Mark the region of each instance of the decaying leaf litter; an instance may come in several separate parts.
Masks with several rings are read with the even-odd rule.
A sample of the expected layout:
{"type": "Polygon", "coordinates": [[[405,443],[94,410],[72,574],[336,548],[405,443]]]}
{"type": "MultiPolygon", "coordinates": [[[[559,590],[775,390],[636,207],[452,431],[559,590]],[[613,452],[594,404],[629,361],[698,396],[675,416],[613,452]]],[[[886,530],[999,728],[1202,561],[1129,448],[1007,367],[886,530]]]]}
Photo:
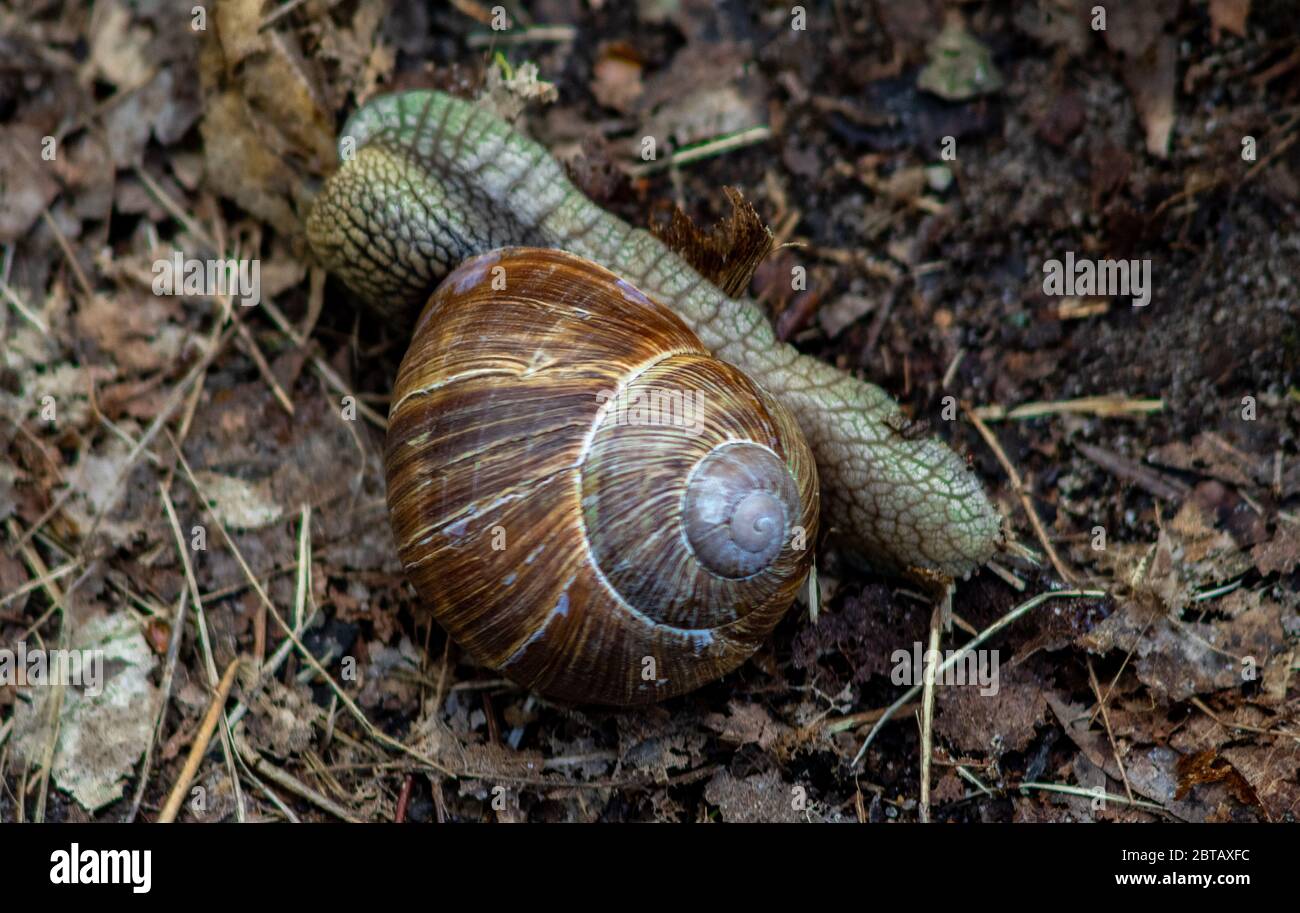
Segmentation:
{"type": "Polygon", "coordinates": [[[1300,57],[1284,2],[1155,2],[1094,32],[1084,2],[813,4],[801,33],[784,7],[717,13],[709,3],[536,4],[498,36],[483,4],[273,4],[214,3],[202,30],[174,3],[47,4],[35,15],[0,10],[2,332],[0,646],[106,645],[108,684],[101,695],[0,685],[0,816],[5,820],[155,819],[184,775],[223,671],[245,657],[190,782],[180,820],[913,820],[919,815],[919,699],[905,701],[851,766],[867,735],[906,689],[892,682],[895,648],[927,641],[929,600],[824,547],[818,621],[795,611],[742,672],[664,707],[622,713],[551,706],[472,664],[412,602],[388,534],[380,461],[385,394],[404,346],[404,329],[359,313],[307,256],[298,215],[334,162],[333,133],[357,101],[389,88],[429,86],[489,96],[553,149],[588,194],[636,224],[658,223],[702,257],[755,232],[723,189],[737,187],[776,242],[748,285],[788,340],[879,383],[967,455],[998,498],[1021,548],[957,588],[945,649],[958,649],[1035,594],[1071,583],[1109,596],[1042,603],[990,638],[1002,659],[996,696],[962,686],[937,689],[928,803],[932,820],[1293,820],[1300,810],[1296,592],[1300,559],[1296,295],[1300,57]],[[1068,248],[1093,257],[1151,257],[1156,295],[1144,310],[1115,297],[1045,297],[1040,265],[1068,248]],[[153,294],[153,264],[173,252],[259,259],[263,303],[153,294]],[[639,157],[644,135],[661,138],[653,169],[639,157]],[[955,422],[940,418],[945,395],[966,407],[955,422]],[[793,266],[808,270],[806,289],[790,288],[793,266]],[[1242,159],[1243,136],[1257,140],[1257,159],[1242,159]]]}

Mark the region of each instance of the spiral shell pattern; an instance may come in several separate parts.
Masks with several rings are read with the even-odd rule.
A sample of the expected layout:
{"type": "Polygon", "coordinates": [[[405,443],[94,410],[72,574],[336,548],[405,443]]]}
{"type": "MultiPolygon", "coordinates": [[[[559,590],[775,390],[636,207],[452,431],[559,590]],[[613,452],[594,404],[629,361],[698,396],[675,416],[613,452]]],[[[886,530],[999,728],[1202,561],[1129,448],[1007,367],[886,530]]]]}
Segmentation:
{"type": "Polygon", "coordinates": [[[554,249],[508,248],[473,257],[449,274],[426,304],[395,384],[386,451],[389,508],[399,552],[414,587],[452,637],[479,660],[539,693],[561,700],[622,705],[662,700],[724,675],[750,656],[790,606],[811,565],[818,518],[817,475],[811,453],[788,411],[738,369],[714,358],[675,314],[595,263],[554,249]]]}

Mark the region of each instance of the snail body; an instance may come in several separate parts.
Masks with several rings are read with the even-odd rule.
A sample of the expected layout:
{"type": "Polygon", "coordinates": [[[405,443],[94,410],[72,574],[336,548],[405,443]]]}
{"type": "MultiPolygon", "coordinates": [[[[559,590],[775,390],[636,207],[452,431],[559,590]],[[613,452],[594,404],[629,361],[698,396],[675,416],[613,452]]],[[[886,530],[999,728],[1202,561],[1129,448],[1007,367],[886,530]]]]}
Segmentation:
{"type": "Polygon", "coordinates": [[[395,381],[385,459],[392,527],[409,579],[452,637],[482,661],[538,692],[563,700],[615,704],[645,703],[680,694],[736,668],[762,643],[793,600],[811,566],[819,503],[815,463],[796,423],[785,407],[735,367],[717,360],[677,316],[598,264],[555,249],[496,250],[464,262],[447,276],[425,305],[395,381]],[[676,406],[628,417],[628,405],[653,403],[657,393],[676,406]]]}
{"type": "Polygon", "coordinates": [[[602,265],[674,311],[715,357],[739,367],[794,414],[814,454],[821,483],[823,524],[883,571],[930,578],[965,576],[989,559],[1001,541],[1001,519],[970,469],[937,438],[902,433],[906,423],[896,403],[883,391],[777,340],[763,313],[749,301],[730,299],[648,232],[633,228],[578,192],[548,152],[481,107],[438,92],[418,90],[376,97],[351,116],[339,140],[343,164],[325,185],[307,218],[308,240],[323,262],[373,305],[390,309],[422,301],[447,272],[471,257],[502,246],[524,246],[563,249],[602,265]]]}

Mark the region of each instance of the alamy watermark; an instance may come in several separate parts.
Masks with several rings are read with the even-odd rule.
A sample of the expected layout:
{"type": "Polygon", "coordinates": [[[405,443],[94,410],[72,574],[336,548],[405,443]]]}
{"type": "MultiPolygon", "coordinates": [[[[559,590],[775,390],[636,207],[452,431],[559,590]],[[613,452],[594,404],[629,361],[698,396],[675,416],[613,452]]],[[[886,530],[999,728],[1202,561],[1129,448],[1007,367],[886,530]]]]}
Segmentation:
{"type": "Polygon", "coordinates": [[[19,641],[16,649],[0,648],[0,686],[35,687],[59,685],[81,687],[89,697],[102,694],[104,654],[102,650],[28,649],[25,641],[19,641]]]}
{"type": "MultiPolygon", "coordinates": [[[[999,658],[997,650],[976,650],[969,651],[949,667],[936,676],[936,683],[947,687],[960,686],[978,686],[981,696],[997,695],[999,688],[999,658]]],[[[891,656],[891,682],[898,686],[912,686],[922,683],[927,665],[933,663],[937,668],[960,652],[959,650],[939,651],[926,650],[919,641],[913,644],[910,651],[902,648],[895,650],[891,656]]]]}
{"type": "Polygon", "coordinates": [[[1151,297],[1151,260],[1107,260],[1076,259],[1073,251],[1067,251],[1064,260],[1052,259],[1043,263],[1043,294],[1051,296],[1129,296],[1134,307],[1146,307],[1151,297]]]}
{"type": "Polygon", "coordinates": [[[256,306],[261,301],[260,282],[260,259],[188,259],[175,250],[170,258],[155,260],[152,267],[154,276],[152,288],[155,295],[189,295],[221,298],[230,297],[246,307],[256,306]]]}
{"type": "Polygon", "coordinates": [[[703,433],[706,399],[703,392],[668,388],[648,387],[596,392],[597,401],[601,404],[609,403],[607,420],[618,426],[658,426],[683,428],[695,434],[703,433]]]}
{"type": "Polygon", "coordinates": [[[51,855],[50,883],[57,885],[129,885],[135,894],[149,893],[151,889],[152,850],[115,850],[82,848],[74,841],[68,850],[56,850],[51,855]]]}

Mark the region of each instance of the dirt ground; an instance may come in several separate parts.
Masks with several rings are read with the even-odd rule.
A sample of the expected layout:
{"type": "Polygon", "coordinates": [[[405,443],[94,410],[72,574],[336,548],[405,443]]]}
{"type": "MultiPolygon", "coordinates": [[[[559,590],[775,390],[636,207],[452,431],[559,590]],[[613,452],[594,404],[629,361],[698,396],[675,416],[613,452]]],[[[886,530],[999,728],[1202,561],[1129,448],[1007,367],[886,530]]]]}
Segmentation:
{"type": "Polygon", "coordinates": [[[182,797],[179,820],[564,821],[1293,821],[1300,816],[1300,378],[1300,144],[1300,41],[1291,0],[1172,0],[1104,5],[1073,0],[777,3],[576,0],[503,4],[511,28],[494,32],[491,2],[222,0],[197,15],[171,0],[0,0],[0,649],[95,648],[106,656],[104,691],[0,682],[0,820],[156,820],[178,782],[227,668],[225,717],[182,797]],[[408,328],[376,317],[314,263],[301,235],[302,212],[335,164],[334,135],[358,103],[385,90],[426,86],[492,98],[557,155],[591,197],[636,225],[666,224],[676,205],[703,230],[732,216],[725,187],[738,188],[778,242],[748,284],[785,339],[881,386],[968,459],[1005,514],[1014,545],[957,589],[941,648],[954,651],[1037,594],[1061,589],[1105,594],[1044,600],[979,645],[998,664],[995,694],[969,683],[936,689],[929,795],[921,795],[922,705],[913,697],[874,732],[884,710],[904,695],[895,651],[928,642],[932,606],[913,584],[880,576],[827,541],[819,551],[820,612],[797,603],[756,657],[725,679],[659,706],[628,711],[559,706],[519,689],[451,644],[405,582],[388,527],[382,469],[383,415],[408,328]],[[155,263],[172,256],[256,258],[263,301],[247,309],[215,295],[155,295],[155,263]],[[1121,294],[1047,294],[1043,264],[1066,257],[1150,261],[1149,303],[1121,294]],[[659,141],[654,163],[640,157],[643,136],[659,141]],[[807,269],[807,290],[789,288],[794,266],[807,269]]]}

